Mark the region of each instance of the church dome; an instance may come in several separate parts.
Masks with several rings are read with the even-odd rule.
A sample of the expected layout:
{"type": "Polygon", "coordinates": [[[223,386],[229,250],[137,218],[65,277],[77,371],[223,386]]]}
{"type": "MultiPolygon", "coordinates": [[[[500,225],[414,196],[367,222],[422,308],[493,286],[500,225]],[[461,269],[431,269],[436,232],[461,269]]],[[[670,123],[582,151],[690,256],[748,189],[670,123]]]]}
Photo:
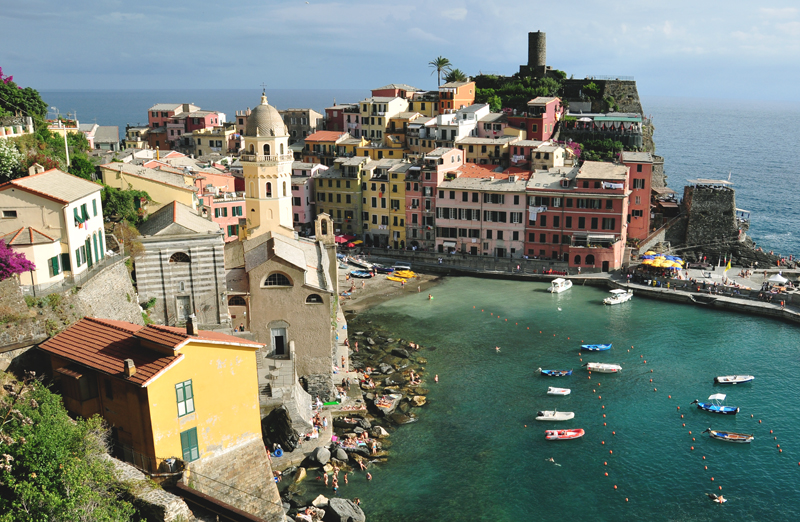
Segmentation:
{"type": "Polygon", "coordinates": [[[277,109],[267,103],[267,98],[265,94],[262,94],[260,105],[256,106],[252,111],[248,118],[244,134],[247,137],[284,137],[289,135],[285,124],[277,109]]]}

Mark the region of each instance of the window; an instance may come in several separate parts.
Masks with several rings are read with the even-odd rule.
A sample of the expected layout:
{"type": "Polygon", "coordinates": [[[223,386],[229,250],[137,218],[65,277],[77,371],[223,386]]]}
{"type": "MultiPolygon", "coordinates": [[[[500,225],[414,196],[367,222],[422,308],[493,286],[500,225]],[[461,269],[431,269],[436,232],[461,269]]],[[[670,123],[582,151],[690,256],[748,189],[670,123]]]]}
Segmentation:
{"type": "Polygon", "coordinates": [[[578,229],[584,229],[586,228],[585,221],[586,218],[584,217],[579,217],[578,220],[578,229]]]}
{"type": "Polygon", "coordinates": [[[636,209],[632,210],[632,216],[635,217],[643,217],[643,211],[641,210],[634,210],[636,209]]]}
{"type": "Polygon", "coordinates": [[[520,199],[519,195],[514,195],[514,205],[518,205],[519,203],[520,199]]]}
{"type": "Polygon", "coordinates": [[[455,191],[450,191],[449,194],[449,199],[455,199],[455,191]]]}
{"type": "Polygon", "coordinates": [[[566,216],[565,219],[565,228],[572,228],[572,216],[566,216]]]}
{"type": "Polygon", "coordinates": [[[504,239],[503,235],[503,231],[501,230],[500,229],[497,233],[497,238],[498,240],[502,240],[504,239]]]}
{"type": "Polygon", "coordinates": [[[476,193],[472,193],[472,202],[477,203],[479,202],[479,193],[475,192],[476,193]]]}
{"type": "Polygon", "coordinates": [[[317,294],[310,294],[306,299],[306,304],[323,304],[323,301],[321,296],[317,294]]]}
{"type": "Polygon", "coordinates": [[[439,190],[438,196],[440,199],[444,199],[444,192],[443,190],[439,190]]]}
{"type": "Polygon", "coordinates": [[[182,452],[184,462],[190,462],[199,459],[199,452],[197,436],[197,428],[192,428],[180,433],[182,452]]]}
{"type": "Polygon", "coordinates": [[[246,306],[246,302],[244,298],[241,296],[236,295],[238,296],[233,296],[229,298],[229,302],[228,305],[231,306],[246,306]]]}
{"type": "Polygon", "coordinates": [[[523,216],[524,212],[510,212],[510,222],[513,223],[522,223],[523,216]]]}
{"type": "Polygon", "coordinates": [[[486,239],[492,239],[492,230],[486,230],[486,239]]]}
{"type": "Polygon", "coordinates": [[[567,198],[566,201],[566,207],[568,208],[572,208],[573,206],[573,199],[571,198],[567,198]]]}
{"type": "Polygon", "coordinates": [[[594,217],[592,218],[591,219],[591,228],[592,230],[596,230],[598,227],[598,218],[594,217]]]}
{"type": "Polygon", "coordinates": [[[517,231],[513,231],[512,234],[512,240],[514,241],[518,241],[519,239],[519,232],[517,231]]]}
{"type": "Polygon", "coordinates": [[[599,181],[595,181],[594,184],[594,188],[597,189],[601,188],[601,182],[599,181]]]}
{"type": "Polygon", "coordinates": [[[615,218],[603,218],[602,225],[602,229],[605,230],[614,230],[615,226],[615,218]]]}
{"type": "Polygon", "coordinates": [[[608,210],[612,210],[613,208],[613,200],[609,199],[607,201],[606,199],[605,208],[608,210]]]}
{"type": "Polygon", "coordinates": [[[535,233],[529,233],[528,240],[530,242],[535,242],[535,233]]]}
{"type": "Polygon", "coordinates": [[[17,211],[15,210],[3,210],[2,213],[2,217],[5,218],[16,218],[17,216],[17,211]]]}
{"type": "Polygon", "coordinates": [[[337,193],[336,196],[336,201],[337,203],[341,203],[341,193],[337,193]]]}
{"type": "Polygon", "coordinates": [[[238,234],[238,225],[228,225],[227,228],[228,237],[235,236],[239,235],[238,234]]]}
{"type": "Polygon", "coordinates": [[[644,189],[645,187],[645,179],[635,179],[637,178],[633,179],[633,189],[644,189]]]}
{"type": "Polygon", "coordinates": [[[552,243],[557,244],[560,242],[560,238],[559,234],[553,234],[552,243]]]}
{"type": "Polygon", "coordinates": [[[372,197],[371,200],[371,207],[373,208],[377,208],[377,199],[376,197],[372,197]]]}
{"type": "Polygon", "coordinates": [[[61,272],[60,268],[59,257],[58,255],[49,259],[48,262],[49,271],[51,278],[57,275],[61,272]]]}
{"type": "Polygon", "coordinates": [[[553,226],[554,228],[558,228],[560,225],[560,216],[554,216],[553,219],[553,226]]]}
{"type": "Polygon", "coordinates": [[[186,253],[182,252],[177,252],[171,256],[169,260],[169,263],[187,263],[191,262],[189,257],[186,253]]]}
{"type": "Polygon", "coordinates": [[[637,205],[641,204],[641,197],[639,196],[635,196],[635,204],[637,205]]]}
{"type": "Polygon", "coordinates": [[[541,215],[540,218],[540,226],[545,227],[547,226],[547,216],[545,215],[541,215]]]}
{"type": "Polygon", "coordinates": [[[193,396],[192,382],[191,379],[175,385],[177,399],[178,415],[181,417],[194,412],[195,408],[193,396]]]}
{"type": "MultiPolygon", "coordinates": [[[[539,242],[542,243],[546,243],[546,234],[542,233],[540,233],[539,238],[539,242]]],[[[544,255],[543,253],[542,255],[544,255]]]]}
{"type": "Polygon", "coordinates": [[[283,287],[292,286],[292,284],[288,277],[282,273],[274,272],[266,278],[263,286],[270,287],[270,286],[279,287],[283,287]]]}
{"type": "Polygon", "coordinates": [[[637,168],[636,171],[638,172],[642,172],[643,170],[643,165],[641,164],[637,164],[637,168]]]}

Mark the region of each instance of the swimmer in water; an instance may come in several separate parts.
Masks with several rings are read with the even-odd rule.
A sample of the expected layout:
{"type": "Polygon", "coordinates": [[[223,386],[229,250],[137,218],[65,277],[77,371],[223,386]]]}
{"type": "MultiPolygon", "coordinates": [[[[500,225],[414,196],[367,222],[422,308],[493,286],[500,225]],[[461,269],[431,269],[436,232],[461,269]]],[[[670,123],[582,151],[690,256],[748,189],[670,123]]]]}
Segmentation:
{"type": "Polygon", "coordinates": [[[499,353],[500,351],[500,347],[498,346],[495,347],[496,353],[499,353]]]}

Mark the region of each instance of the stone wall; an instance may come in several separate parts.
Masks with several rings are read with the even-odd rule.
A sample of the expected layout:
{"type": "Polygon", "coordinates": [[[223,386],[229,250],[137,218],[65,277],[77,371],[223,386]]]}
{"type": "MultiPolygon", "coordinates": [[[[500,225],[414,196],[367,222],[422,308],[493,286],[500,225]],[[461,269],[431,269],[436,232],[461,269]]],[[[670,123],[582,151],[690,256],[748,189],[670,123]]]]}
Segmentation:
{"type": "Polygon", "coordinates": [[[611,80],[605,81],[595,81],[595,83],[601,84],[601,99],[607,97],[613,97],[619,107],[619,112],[625,112],[642,114],[643,110],[639,96],[636,81],[611,80]]]}
{"type": "Polygon", "coordinates": [[[664,158],[659,156],[653,155],[653,164],[651,178],[651,188],[663,188],[667,186],[667,177],[664,168],[664,158]]]}
{"type": "Polygon", "coordinates": [[[728,188],[715,188],[699,186],[686,186],[684,192],[684,204],[687,210],[688,218],[686,233],[686,246],[701,245],[712,245],[738,241],[739,235],[735,212],[735,191],[728,188]]]}
{"type": "Polygon", "coordinates": [[[120,262],[105,268],[82,286],[76,295],[76,300],[84,311],[83,315],[118,320],[143,325],[143,320],[136,296],[136,292],[134,288],[127,268],[124,263],[120,262]]]}
{"type": "Polygon", "coordinates": [[[208,457],[188,464],[188,470],[184,475],[184,481],[189,487],[266,520],[282,520],[283,511],[277,486],[273,478],[272,468],[262,439],[258,437],[232,447],[212,457],[208,457]]]}

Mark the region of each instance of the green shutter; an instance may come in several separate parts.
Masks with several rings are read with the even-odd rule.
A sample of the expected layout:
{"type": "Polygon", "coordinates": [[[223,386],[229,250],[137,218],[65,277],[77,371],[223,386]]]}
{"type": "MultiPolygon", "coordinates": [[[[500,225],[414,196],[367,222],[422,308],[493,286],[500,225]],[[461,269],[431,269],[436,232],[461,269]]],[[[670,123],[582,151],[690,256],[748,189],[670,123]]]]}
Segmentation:
{"type": "Polygon", "coordinates": [[[81,207],[82,212],[82,216],[84,220],[88,220],[89,218],[88,210],[86,204],[82,204],[81,207]]]}
{"type": "Polygon", "coordinates": [[[214,208],[215,218],[219,218],[220,216],[219,208],[214,208]]]}
{"type": "Polygon", "coordinates": [[[77,206],[73,209],[74,213],[74,216],[75,224],[82,223],[82,221],[79,215],[77,206]]]}
{"type": "Polygon", "coordinates": [[[192,428],[188,433],[189,439],[189,443],[191,455],[191,460],[193,461],[199,459],[199,450],[198,445],[197,432],[196,428],[192,428]]]}
{"type": "Polygon", "coordinates": [[[183,459],[186,463],[191,461],[191,451],[189,445],[189,432],[187,431],[180,434],[182,451],[183,459]]]}
{"type": "Polygon", "coordinates": [[[105,244],[102,230],[101,229],[98,233],[98,238],[100,249],[100,253],[101,259],[104,259],[105,255],[105,244]]]}
{"type": "Polygon", "coordinates": [[[97,202],[96,200],[92,200],[93,211],[93,215],[96,216],[97,216],[97,202]]]}

